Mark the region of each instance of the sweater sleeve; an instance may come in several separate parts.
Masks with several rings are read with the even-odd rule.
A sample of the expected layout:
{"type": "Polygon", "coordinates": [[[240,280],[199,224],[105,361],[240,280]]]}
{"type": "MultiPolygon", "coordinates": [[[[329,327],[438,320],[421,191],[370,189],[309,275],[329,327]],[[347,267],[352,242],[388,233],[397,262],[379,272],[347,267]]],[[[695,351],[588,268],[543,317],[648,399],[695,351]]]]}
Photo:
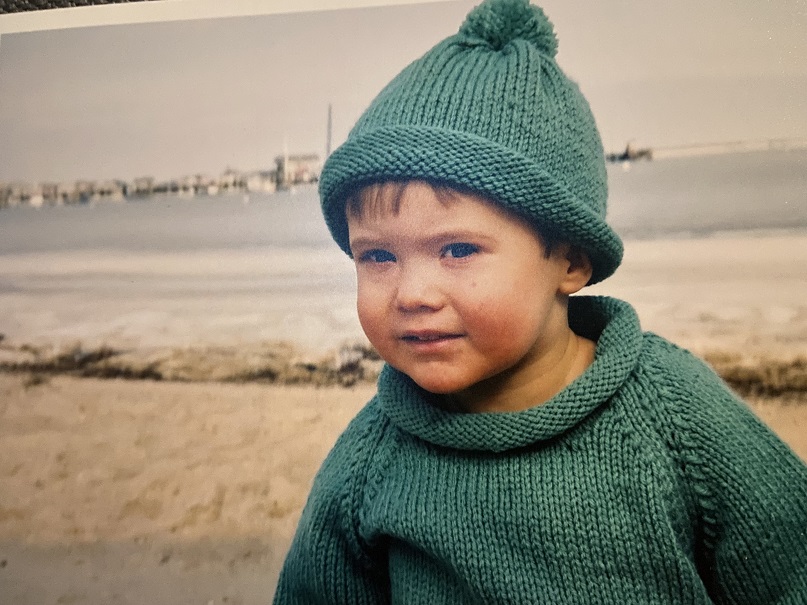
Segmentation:
{"type": "Polygon", "coordinates": [[[375,605],[389,602],[386,565],[377,565],[377,560],[361,538],[359,527],[359,519],[367,460],[372,456],[373,427],[368,426],[366,407],[338,440],[317,474],[280,575],[273,602],[277,605],[328,604],[375,605]]]}
{"type": "Polygon", "coordinates": [[[754,415],[703,362],[679,350],[675,362],[680,362],[683,372],[676,387],[678,403],[674,421],[680,441],[682,464],[700,513],[702,540],[698,556],[704,582],[715,602],[738,604],[807,604],[807,466],[754,415]]]}

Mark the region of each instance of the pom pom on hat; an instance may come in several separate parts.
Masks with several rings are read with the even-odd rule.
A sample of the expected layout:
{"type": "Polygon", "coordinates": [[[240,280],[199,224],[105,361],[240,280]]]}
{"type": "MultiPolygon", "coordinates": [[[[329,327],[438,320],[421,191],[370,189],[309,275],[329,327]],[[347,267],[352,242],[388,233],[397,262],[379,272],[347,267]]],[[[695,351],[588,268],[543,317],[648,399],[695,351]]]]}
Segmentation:
{"type": "Polygon", "coordinates": [[[512,41],[519,39],[528,41],[535,45],[539,51],[551,57],[555,57],[558,45],[553,26],[541,8],[530,4],[527,0],[491,0],[481,4],[471,11],[459,31],[460,35],[485,42],[498,51],[512,41]]]}

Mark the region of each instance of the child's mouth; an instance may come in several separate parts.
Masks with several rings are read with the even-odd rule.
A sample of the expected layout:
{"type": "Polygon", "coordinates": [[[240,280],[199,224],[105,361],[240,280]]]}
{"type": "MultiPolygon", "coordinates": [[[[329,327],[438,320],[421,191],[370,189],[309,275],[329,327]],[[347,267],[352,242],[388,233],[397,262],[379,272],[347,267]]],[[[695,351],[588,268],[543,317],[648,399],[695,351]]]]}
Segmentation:
{"type": "Polygon", "coordinates": [[[429,343],[455,339],[460,338],[459,334],[428,333],[419,333],[417,334],[406,334],[401,337],[402,340],[406,342],[417,343],[429,343]]]}

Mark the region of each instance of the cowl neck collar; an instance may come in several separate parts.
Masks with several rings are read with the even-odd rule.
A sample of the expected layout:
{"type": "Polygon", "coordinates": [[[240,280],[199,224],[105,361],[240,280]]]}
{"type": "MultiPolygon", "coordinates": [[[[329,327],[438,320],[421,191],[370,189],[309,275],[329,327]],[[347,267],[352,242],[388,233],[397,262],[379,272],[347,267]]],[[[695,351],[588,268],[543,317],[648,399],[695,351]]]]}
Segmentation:
{"type": "Polygon", "coordinates": [[[463,450],[500,452],[522,447],[553,438],[575,426],[610,398],[625,381],[637,363],[642,343],[642,336],[637,315],[629,304],[612,298],[577,296],[570,299],[569,308],[570,325],[575,332],[597,342],[595,360],[581,376],[553,398],[543,404],[517,412],[491,413],[462,413],[446,411],[436,404],[437,396],[423,390],[405,375],[386,365],[379,379],[377,400],[384,412],[398,428],[434,445],[463,450]]]}

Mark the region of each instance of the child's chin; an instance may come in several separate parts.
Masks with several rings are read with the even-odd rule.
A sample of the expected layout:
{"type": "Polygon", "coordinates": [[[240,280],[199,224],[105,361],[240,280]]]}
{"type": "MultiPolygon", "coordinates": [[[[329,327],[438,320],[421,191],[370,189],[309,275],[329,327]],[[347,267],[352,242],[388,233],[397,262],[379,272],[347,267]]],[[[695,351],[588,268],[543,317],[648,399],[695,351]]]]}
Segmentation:
{"type": "Polygon", "coordinates": [[[445,380],[436,380],[429,378],[423,378],[419,379],[410,375],[410,377],[418,386],[432,394],[439,395],[452,395],[464,390],[467,386],[467,385],[445,380]]]}
{"type": "Polygon", "coordinates": [[[463,392],[475,384],[474,376],[465,371],[456,372],[456,368],[431,368],[419,367],[403,363],[399,365],[387,362],[407,376],[422,389],[436,395],[451,395],[463,392]]]}

